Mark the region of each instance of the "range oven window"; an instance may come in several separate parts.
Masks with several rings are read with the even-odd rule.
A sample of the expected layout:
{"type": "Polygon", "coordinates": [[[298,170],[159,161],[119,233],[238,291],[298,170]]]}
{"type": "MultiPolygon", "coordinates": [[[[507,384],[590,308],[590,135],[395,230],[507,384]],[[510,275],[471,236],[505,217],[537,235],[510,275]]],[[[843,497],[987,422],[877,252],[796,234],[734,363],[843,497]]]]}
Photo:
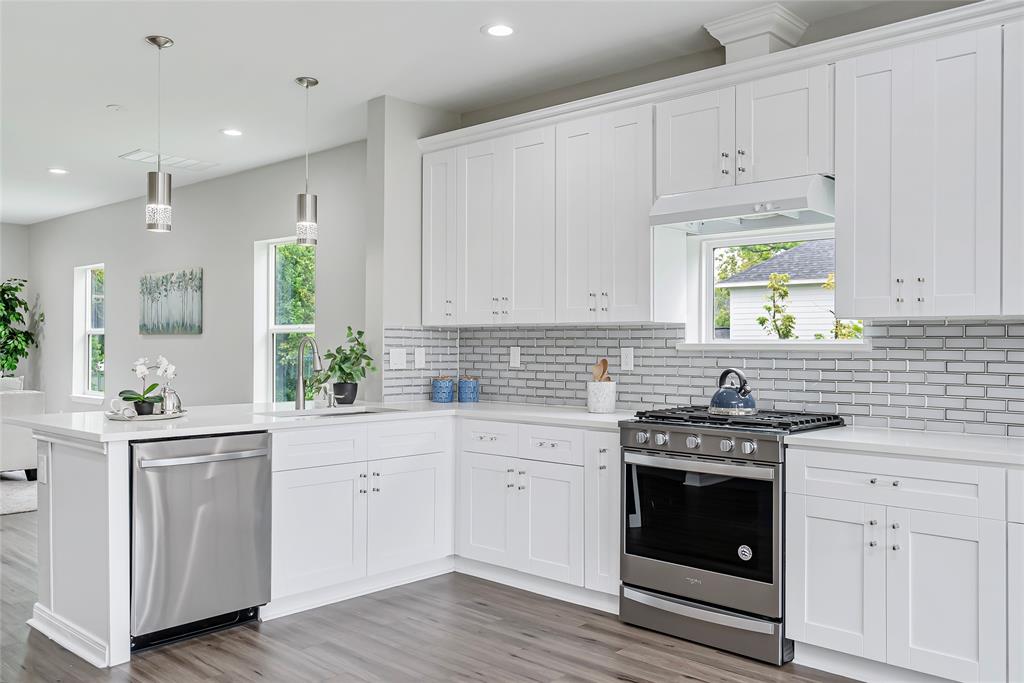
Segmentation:
{"type": "Polygon", "coordinates": [[[627,554],[768,583],[773,582],[773,481],[685,471],[626,463],[624,482],[625,503],[624,546],[627,554]]]}

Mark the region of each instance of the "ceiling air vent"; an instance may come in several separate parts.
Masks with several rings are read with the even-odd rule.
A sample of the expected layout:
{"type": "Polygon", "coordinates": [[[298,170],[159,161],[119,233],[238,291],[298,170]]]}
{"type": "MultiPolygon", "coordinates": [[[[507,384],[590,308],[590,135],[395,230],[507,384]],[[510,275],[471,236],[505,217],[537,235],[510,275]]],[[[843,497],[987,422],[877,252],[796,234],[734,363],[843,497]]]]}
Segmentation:
{"type": "MultiPolygon", "coordinates": [[[[160,158],[162,167],[191,172],[200,172],[208,170],[218,165],[216,162],[203,161],[165,154],[160,158]]],[[[157,161],[158,152],[142,149],[138,149],[119,155],[121,159],[155,165],[157,161]]]]}

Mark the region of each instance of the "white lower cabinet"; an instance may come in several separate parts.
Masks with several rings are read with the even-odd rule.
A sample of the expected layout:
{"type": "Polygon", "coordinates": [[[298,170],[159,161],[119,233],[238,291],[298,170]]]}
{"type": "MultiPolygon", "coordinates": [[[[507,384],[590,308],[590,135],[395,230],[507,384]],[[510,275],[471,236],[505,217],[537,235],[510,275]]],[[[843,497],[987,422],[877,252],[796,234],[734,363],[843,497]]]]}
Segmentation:
{"type": "Polygon", "coordinates": [[[274,472],[272,487],[272,599],[318,589],[363,577],[367,568],[367,462],[274,472]]]}
{"type": "Polygon", "coordinates": [[[996,520],[792,494],[787,495],[787,636],[799,641],[958,681],[1007,681],[1007,589],[1006,522],[996,520]]]}
{"type": "Polygon", "coordinates": [[[459,555],[465,557],[576,585],[583,586],[583,467],[465,451],[461,454],[459,506],[459,555]]]}
{"type": "Polygon", "coordinates": [[[1007,527],[1008,607],[1008,680],[1014,682],[1024,681],[1024,524],[1008,523],[1007,527]]]}
{"type": "Polygon", "coordinates": [[[446,556],[452,553],[452,522],[451,518],[452,482],[451,459],[450,452],[385,459],[368,463],[369,483],[367,525],[367,570],[369,574],[376,574],[446,556]]]}
{"type": "Polygon", "coordinates": [[[618,432],[588,432],[585,437],[585,524],[585,571],[584,584],[586,588],[616,595],[619,591],[621,492],[621,470],[618,432]]]}

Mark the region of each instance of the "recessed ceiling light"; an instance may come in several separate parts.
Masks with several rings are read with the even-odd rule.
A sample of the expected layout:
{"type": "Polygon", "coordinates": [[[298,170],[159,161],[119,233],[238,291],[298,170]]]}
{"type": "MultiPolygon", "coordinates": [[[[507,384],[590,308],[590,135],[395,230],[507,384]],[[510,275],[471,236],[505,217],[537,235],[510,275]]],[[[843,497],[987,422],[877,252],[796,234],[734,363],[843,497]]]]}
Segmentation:
{"type": "Polygon", "coordinates": [[[508,37],[514,33],[514,29],[510,26],[503,24],[493,24],[489,25],[486,25],[481,28],[482,32],[493,37],[508,37]]]}
{"type": "Polygon", "coordinates": [[[121,111],[122,107],[120,104],[113,103],[111,104],[107,104],[105,108],[109,111],[116,112],[121,111]]]}
{"type": "Polygon", "coordinates": [[[226,129],[222,129],[221,131],[224,135],[233,137],[237,136],[241,136],[243,134],[241,130],[230,128],[226,129]]]}
{"type": "Polygon", "coordinates": [[[55,175],[64,175],[69,173],[69,171],[63,168],[56,167],[48,168],[48,172],[55,175]]]}

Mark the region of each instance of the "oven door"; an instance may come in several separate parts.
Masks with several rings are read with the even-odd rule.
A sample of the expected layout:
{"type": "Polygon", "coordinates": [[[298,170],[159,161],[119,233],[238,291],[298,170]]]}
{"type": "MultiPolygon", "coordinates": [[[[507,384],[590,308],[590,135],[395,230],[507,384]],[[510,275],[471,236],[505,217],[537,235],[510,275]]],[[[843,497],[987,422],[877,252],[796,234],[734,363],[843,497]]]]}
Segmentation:
{"type": "Polygon", "coordinates": [[[621,575],[622,583],[772,618],[781,618],[782,538],[782,465],[738,464],[728,461],[712,461],[626,450],[623,454],[623,533],[621,575]]]}

